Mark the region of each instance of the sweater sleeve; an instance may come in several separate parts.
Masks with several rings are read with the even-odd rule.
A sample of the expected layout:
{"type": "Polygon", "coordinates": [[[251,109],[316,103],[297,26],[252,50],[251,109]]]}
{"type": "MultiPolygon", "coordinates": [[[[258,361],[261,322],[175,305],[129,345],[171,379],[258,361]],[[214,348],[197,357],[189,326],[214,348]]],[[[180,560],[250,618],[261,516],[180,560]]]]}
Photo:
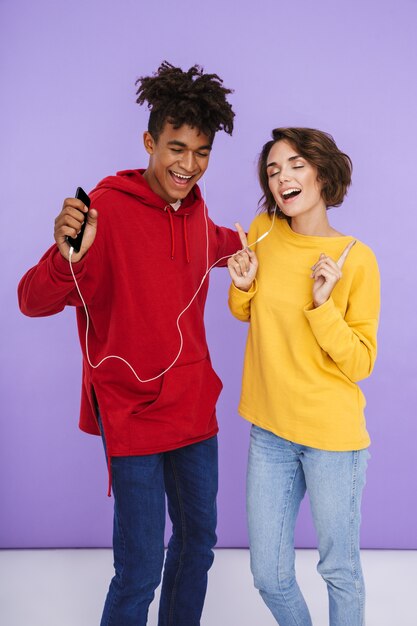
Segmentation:
{"type": "Polygon", "coordinates": [[[257,291],[257,282],[256,278],[247,292],[239,290],[232,282],[230,286],[228,303],[232,315],[241,321],[250,321],[251,313],[251,301],[257,291]]]}
{"type": "Polygon", "coordinates": [[[377,333],[380,304],[380,279],[377,263],[373,254],[368,248],[364,248],[367,252],[354,274],[349,295],[346,313],[344,317],[336,306],[332,297],[322,305],[316,308],[311,304],[305,307],[304,312],[313,333],[319,345],[333,360],[344,374],[353,382],[357,382],[367,377],[371,374],[376,357],[377,349],[377,333]]]}

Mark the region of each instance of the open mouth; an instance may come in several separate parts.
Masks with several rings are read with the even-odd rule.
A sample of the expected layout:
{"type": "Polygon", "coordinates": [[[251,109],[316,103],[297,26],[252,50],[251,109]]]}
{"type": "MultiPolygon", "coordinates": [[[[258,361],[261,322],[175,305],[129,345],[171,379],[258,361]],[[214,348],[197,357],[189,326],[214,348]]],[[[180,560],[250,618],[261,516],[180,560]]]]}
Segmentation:
{"type": "Polygon", "coordinates": [[[184,187],[185,186],[189,183],[192,178],[192,176],[190,175],[186,175],[180,174],[171,170],[169,170],[171,177],[176,184],[184,187]]]}
{"type": "Polygon", "coordinates": [[[284,201],[286,201],[296,197],[297,196],[301,193],[301,189],[297,188],[290,188],[281,193],[281,197],[282,197],[284,201]]]}

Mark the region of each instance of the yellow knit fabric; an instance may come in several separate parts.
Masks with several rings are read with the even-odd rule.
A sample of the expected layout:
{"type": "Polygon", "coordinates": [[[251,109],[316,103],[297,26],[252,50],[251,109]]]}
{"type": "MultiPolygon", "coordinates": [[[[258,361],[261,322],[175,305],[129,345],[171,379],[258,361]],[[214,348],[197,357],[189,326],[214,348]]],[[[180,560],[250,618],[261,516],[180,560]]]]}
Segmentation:
{"type": "MultiPolygon", "coordinates": [[[[239,413],[252,423],[296,443],[325,450],[338,451],[365,449],[370,443],[364,416],[365,399],[357,383],[371,374],[376,356],[376,340],[380,303],[380,283],[377,262],[370,248],[358,241],[351,250],[343,267],[343,276],[334,288],[331,298],[319,308],[313,308],[311,269],[322,252],[336,260],[353,237],[346,236],[328,237],[307,236],[294,233],[286,220],[277,219],[270,234],[254,247],[259,261],[258,275],[249,292],[240,291],[232,284],[229,293],[229,306],[236,319],[250,322],[246,348],[239,413]]],[[[269,215],[261,214],[252,222],[247,242],[254,241],[271,227],[269,215]]]]}

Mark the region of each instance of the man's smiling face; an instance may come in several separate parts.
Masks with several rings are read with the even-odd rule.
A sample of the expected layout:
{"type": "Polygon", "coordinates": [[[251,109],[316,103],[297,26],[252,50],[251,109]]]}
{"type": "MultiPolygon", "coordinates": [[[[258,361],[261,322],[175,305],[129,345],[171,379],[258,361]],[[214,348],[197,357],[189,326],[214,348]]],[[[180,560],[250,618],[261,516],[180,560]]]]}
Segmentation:
{"type": "Polygon", "coordinates": [[[147,130],[144,134],[144,146],[150,156],[148,167],[144,174],[144,177],[153,191],[169,203],[173,203],[186,197],[196,182],[202,177],[208,166],[212,143],[212,139],[198,129],[185,124],[177,129],[167,121],[156,142],[147,130]]]}

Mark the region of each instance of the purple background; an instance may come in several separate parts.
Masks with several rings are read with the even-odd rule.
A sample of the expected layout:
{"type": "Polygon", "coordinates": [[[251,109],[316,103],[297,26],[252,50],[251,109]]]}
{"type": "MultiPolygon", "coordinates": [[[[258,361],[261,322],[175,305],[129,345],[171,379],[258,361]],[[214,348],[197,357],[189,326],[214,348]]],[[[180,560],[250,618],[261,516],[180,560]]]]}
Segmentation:
{"type": "MultiPolygon", "coordinates": [[[[107,474],[100,440],[77,431],[81,362],[72,309],[52,318],[30,319],[19,314],[16,298],[17,281],[52,242],[53,222],[65,198],[80,184],[88,190],[102,177],[120,169],[144,166],[147,162],[140,138],[147,122],[147,111],[136,106],[134,80],[155,70],[163,58],[188,69],[195,61],[224,78],[225,85],[236,89],[231,99],[237,114],[234,138],[218,135],[206,179],[207,200],[213,220],[231,226],[238,218],[246,228],[254,215],[259,194],[255,169],[256,156],[275,125],[306,125],[329,131],[354,161],[354,184],[342,208],[332,210],[331,221],[338,228],[367,242],[378,255],[382,276],[382,312],[379,359],[372,378],[362,384],[368,399],[367,419],[373,443],[363,510],[363,547],[417,548],[417,512],[415,478],[416,416],[416,281],[415,277],[417,92],[416,88],[417,10],[416,1],[315,1],[243,3],[213,0],[209,2],[61,1],[3,0],[0,5],[1,91],[1,252],[1,431],[0,435],[1,547],[110,546],[113,501],[106,497],[107,474]]],[[[214,271],[206,317],[213,362],[225,385],[219,404],[221,468],[219,503],[219,546],[247,546],[244,504],[244,484],[249,425],[237,415],[246,326],[233,319],[226,308],[228,277],[225,271],[214,271]]],[[[297,545],[307,547],[316,544],[308,507],[304,502],[297,530],[297,545]]]]}

